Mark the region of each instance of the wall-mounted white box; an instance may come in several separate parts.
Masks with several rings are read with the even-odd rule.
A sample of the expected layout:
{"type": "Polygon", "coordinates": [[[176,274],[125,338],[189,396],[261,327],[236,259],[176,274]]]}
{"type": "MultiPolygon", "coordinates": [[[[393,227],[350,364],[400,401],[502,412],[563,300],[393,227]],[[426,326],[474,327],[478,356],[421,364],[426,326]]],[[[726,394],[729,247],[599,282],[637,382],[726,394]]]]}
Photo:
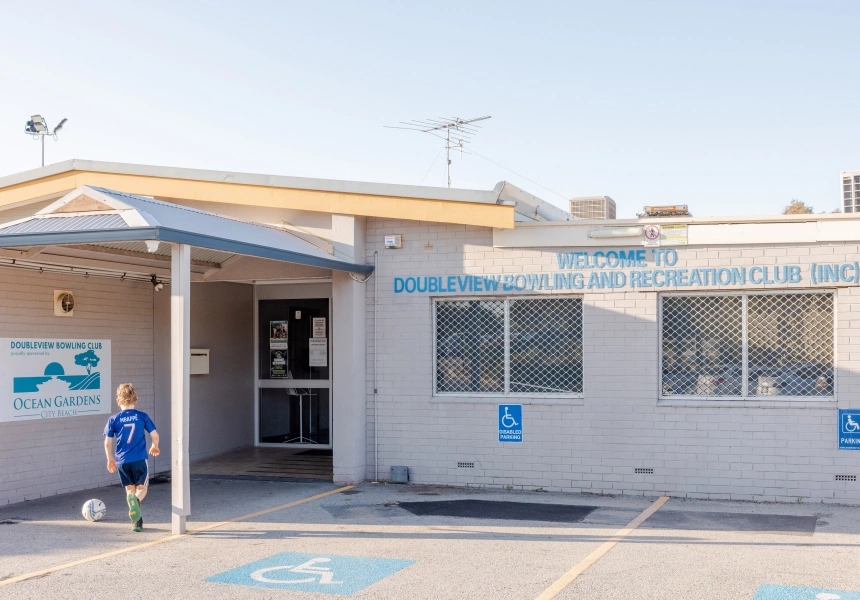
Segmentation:
{"type": "Polygon", "coordinates": [[[209,374],[209,359],[210,349],[190,349],[190,375],[198,375],[209,374]]]}

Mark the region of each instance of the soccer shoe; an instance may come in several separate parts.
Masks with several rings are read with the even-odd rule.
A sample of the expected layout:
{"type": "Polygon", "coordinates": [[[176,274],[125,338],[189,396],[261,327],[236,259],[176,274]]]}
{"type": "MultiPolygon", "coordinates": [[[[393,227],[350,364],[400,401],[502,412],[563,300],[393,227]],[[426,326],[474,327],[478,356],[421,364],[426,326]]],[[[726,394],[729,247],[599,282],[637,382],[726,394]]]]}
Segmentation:
{"type": "Polygon", "coordinates": [[[136,523],[141,517],[141,510],[138,498],[136,496],[133,492],[127,495],[127,501],[129,508],[129,517],[132,523],[136,523]]]}
{"type": "Polygon", "coordinates": [[[139,518],[137,522],[135,522],[133,529],[133,531],[137,532],[141,532],[143,528],[143,521],[142,517],[140,518],[139,518]]]}

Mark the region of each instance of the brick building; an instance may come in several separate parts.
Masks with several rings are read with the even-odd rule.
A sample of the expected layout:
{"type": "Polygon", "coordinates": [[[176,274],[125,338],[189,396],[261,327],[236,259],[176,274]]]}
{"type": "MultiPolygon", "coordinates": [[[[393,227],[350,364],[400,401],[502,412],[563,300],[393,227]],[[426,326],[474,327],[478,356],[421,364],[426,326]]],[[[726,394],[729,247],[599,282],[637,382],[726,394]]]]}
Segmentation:
{"type": "Polygon", "coordinates": [[[291,454],[311,448],[332,454],[331,478],[341,483],[388,477],[390,466],[408,466],[412,482],[574,491],[759,500],[857,502],[860,453],[852,452],[854,408],[860,407],[860,268],[857,264],[860,224],[857,214],[601,221],[572,220],[570,215],[507,183],[477,191],[342,182],[77,161],[71,161],[0,179],[0,335],[13,351],[0,354],[0,407],[0,504],[113,483],[104,467],[101,433],[116,384],[133,380],[141,394],[141,405],[174,442],[153,465],[155,471],[173,470],[175,529],[180,531],[189,512],[187,478],[196,461],[253,446],[291,454]],[[92,409],[44,409],[36,391],[56,379],[90,386],[82,357],[57,377],[38,345],[56,341],[107,346],[109,368],[99,389],[106,402],[92,409]],[[42,439],[54,438],[52,460],[44,461],[42,439]],[[19,378],[19,364],[41,371],[19,378]]]}

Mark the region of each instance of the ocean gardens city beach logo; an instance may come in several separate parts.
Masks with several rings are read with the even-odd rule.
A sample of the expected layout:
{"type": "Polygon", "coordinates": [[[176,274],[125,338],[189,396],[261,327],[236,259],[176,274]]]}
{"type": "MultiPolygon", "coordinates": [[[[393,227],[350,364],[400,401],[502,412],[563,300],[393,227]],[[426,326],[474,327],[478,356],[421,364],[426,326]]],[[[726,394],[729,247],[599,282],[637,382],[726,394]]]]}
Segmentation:
{"type": "Polygon", "coordinates": [[[18,394],[35,392],[46,393],[60,393],[79,390],[97,390],[101,388],[100,372],[91,370],[102,361],[93,350],[88,350],[75,356],[75,365],[83,366],[86,370],[86,374],[72,375],[67,375],[63,366],[58,362],[51,362],[45,367],[43,376],[15,377],[13,381],[14,393],[18,394]]]}
{"type": "Polygon", "coordinates": [[[112,407],[108,390],[111,384],[111,340],[88,340],[4,338],[0,340],[0,421],[12,421],[80,416],[110,412],[112,407]]]}

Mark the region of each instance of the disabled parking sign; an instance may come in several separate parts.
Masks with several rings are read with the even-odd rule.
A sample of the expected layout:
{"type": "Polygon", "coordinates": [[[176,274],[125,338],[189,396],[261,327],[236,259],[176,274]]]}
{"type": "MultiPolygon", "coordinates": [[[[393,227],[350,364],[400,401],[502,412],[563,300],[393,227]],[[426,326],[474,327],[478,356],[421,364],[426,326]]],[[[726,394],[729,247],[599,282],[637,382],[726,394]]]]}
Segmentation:
{"type": "Polygon", "coordinates": [[[204,580],[209,582],[346,596],[352,595],[390,576],[415,562],[411,560],[333,555],[325,555],[287,552],[277,554],[212,576],[204,580]]]}
{"type": "Polygon", "coordinates": [[[523,441],[522,412],[522,405],[513,404],[498,405],[498,418],[499,442],[511,442],[520,443],[523,441]]]}
{"type": "Polygon", "coordinates": [[[860,450],[860,409],[840,409],[838,412],[838,449],[843,450],[860,450]]]}

